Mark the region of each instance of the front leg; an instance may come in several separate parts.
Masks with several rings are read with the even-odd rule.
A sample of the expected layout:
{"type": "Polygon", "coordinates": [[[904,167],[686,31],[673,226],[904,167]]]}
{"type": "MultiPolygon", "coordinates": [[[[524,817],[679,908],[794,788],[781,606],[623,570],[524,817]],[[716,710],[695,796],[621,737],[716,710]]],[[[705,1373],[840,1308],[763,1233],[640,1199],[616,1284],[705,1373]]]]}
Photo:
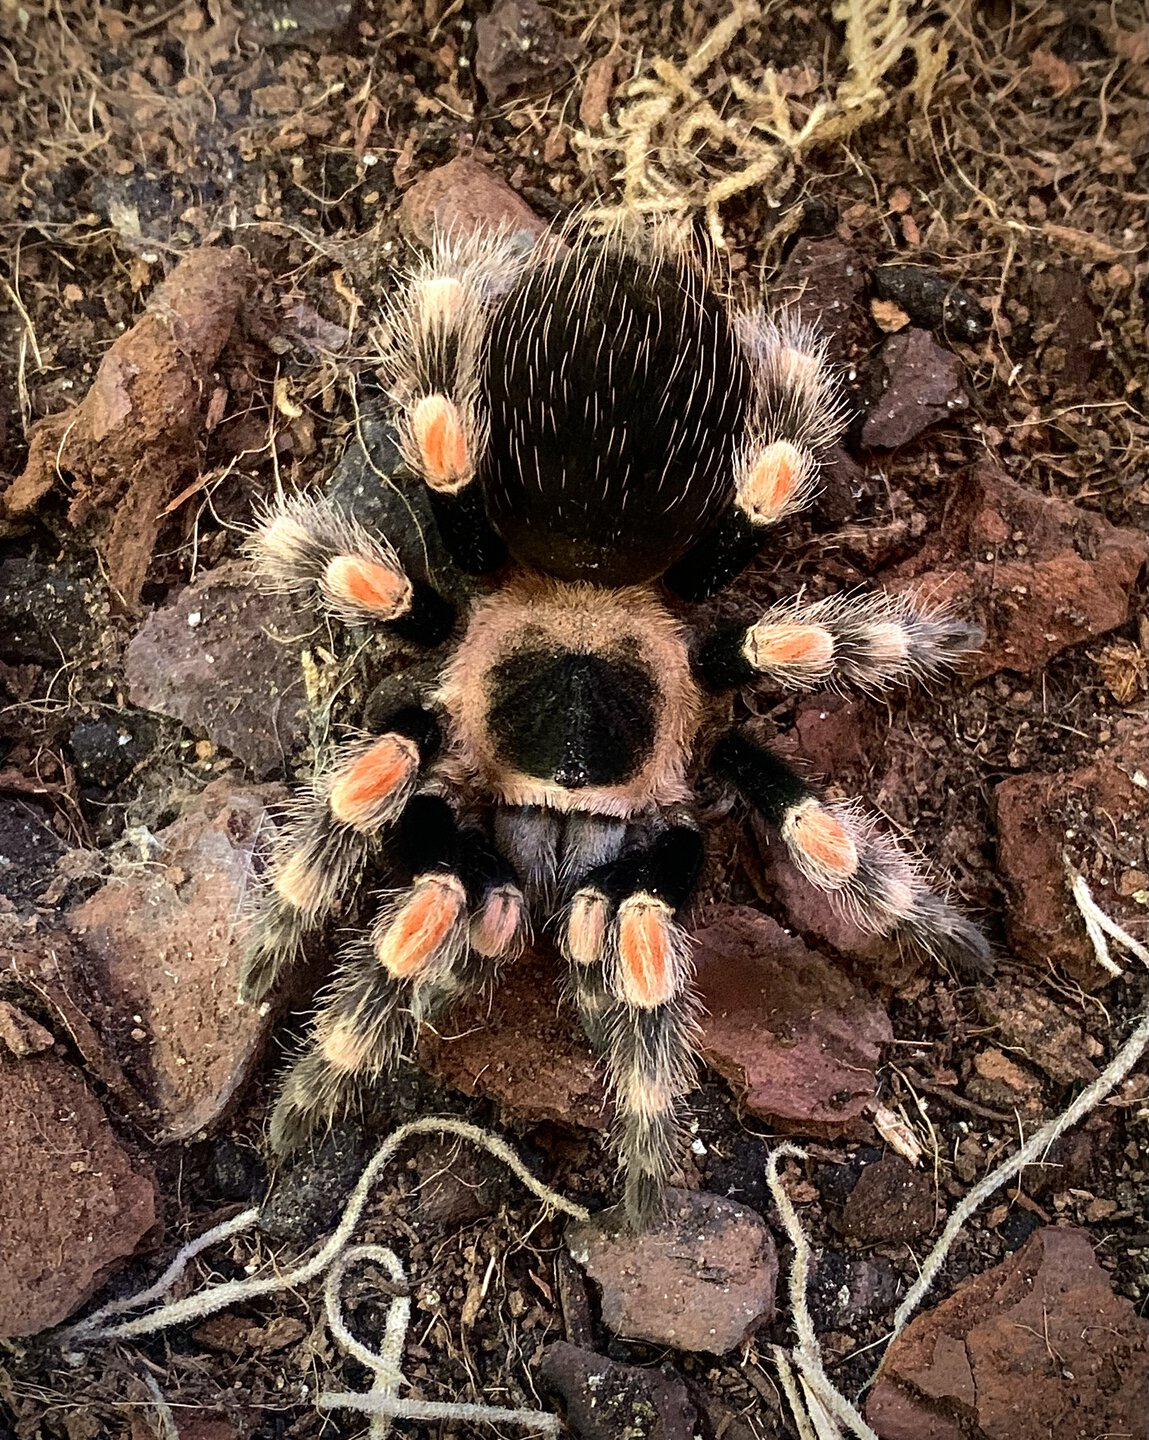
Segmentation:
{"type": "Polygon", "coordinates": [[[617,1144],[625,1177],[625,1209],[632,1224],[643,1225],[658,1209],[663,1188],[676,1160],[679,1103],[695,1082],[694,1013],[690,940],[676,918],[693,891],[703,858],[702,836],[690,826],[676,826],[663,831],[649,846],[590,871],[573,897],[563,922],[562,947],[571,964],[575,999],[589,1032],[604,1051],[616,1108],[617,1144]]]}

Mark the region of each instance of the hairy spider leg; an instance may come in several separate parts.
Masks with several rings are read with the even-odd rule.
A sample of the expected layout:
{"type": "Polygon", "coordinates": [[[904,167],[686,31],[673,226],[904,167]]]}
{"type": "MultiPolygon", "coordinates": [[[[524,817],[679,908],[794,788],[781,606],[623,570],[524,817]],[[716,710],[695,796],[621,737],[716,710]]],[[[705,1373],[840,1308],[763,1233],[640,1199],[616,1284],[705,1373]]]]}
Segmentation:
{"type": "Polygon", "coordinates": [[[691,896],[702,864],[702,839],[695,828],[677,824],[663,831],[644,849],[627,854],[588,873],[573,896],[563,918],[561,946],[570,964],[571,992],[591,1039],[603,1049],[616,1110],[616,1144],[624,1177],[624,1203],[629,1220],[639,1227],[656,1211],[663,1188],[675,1163],[679,1137],[679,1106],[695,1078],[695,1012],[689,939],[676,918],[691,896]]]}
{"type": "Polygon", "coordinates": [[[382,835],[402,814],[418,783],[419,775],[437,754],[440,743],[439,725],[431,711],[411,705],[388,716],[383,734],[349,741],[337,747],[329,767],[317,773],[310,790],[276,837],[267,871],[257,892],[253,924],[241,972],[240,994],[248,1003],[264,999],[302,956],[305,938],[344,908],[370,856],[377,850],[382,835]]]}
{"type": "Polygon", "coordinates": [[[663,577],[669,589],[691,602],[706,599],[739,574],[757,555],[773,526],[807,505],[816,492],[819,467],[823,456],[841,435],[846,417],[838,380],[827,361],[825,342],[790,313],[775,318],[758,309],[734,316],[733,327],[748,360],[752,395],[734,466],[735,492],[725,512],[663,577]]]}
{"type": "Polygon", "coordinates": [[[712,690],[737,688],[760,676],[784,688],[806,689],[822,683],[851,684],[874,694],[894,685],[927,682],[960,662],[963,656],[978,648],[985,638],[979,627],[908,595],[855,592],[813,602],[785,601],[768,609],[756,621],[720,627],[708,636],[700,648],[695,669],[712,690]]]}
{"type": "Polygon", "coordinates": [[[469,573],[488,573],[505,560],[505,547],[488,520],[482,490],[475,480],[487,445],[488,422],[481,382],[481,370],[493,310],[517,279],[529,257],[533,238],[520,232],[484,232],[437,237],[431,254],[414,268],[387,311],[382,324],[384,382],[395,406],[399,444],[406,462],[425,482],[440,535],[454,562],[469,573]]]}
{"type": "Polygon", "coordinates": [[[826,804],[799,774],[764,747],[739,734],[731,732],[720,739],[712,752],[711,767],[731,783],[779,835],[796,867],[808,881],[828,894],[840,909],[864,929],[895,938],[944,962],[973,973],[987,973],[993,964],[988,942],[978,927],[929,885],[920,864],[908,855],[855,804],[826,804]]]}
{"type": "Polygon", "coordinates": [[[530,933],[524,901],[506,864],[479,829],[459,828],[452,808],[439,795],[418,794],[409,801],[400,820],[397,849],[413,880],[380,908],[367,941],[355,941],[340,952],[331,986],[315,1017],[310,1048],[289,1070],[271,1120],[270,1141],[276,1152],[287,1153],[308,1138],[318,1126],[328,1125],[362,1093],[364,1086],[392,1067],[420,1022],[440,1016],[458,997],[490,983],[502,962],[520,953],[530,933]]]}
{"type": "Polygon", "coordinates": [[[408,578],[393,547],[330,502],[320,497],[294,496],[267,508],[249,538],[246,547],[262,586],[274,592],[307,595],[339,620],[352,624],[378,623],[418,645],[435,646],[448,636],[455,620],[452,606],[423,580],[408,578]]]}

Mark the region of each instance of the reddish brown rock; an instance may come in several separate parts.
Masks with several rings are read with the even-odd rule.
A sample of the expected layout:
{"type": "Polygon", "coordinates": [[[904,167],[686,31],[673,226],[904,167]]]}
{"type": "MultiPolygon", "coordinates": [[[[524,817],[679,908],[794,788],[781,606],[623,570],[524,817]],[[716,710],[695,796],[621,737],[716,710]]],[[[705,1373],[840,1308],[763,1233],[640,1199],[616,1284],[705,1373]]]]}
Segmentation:
{"type": "Polygon", "coordinates": [[[618,1336],[686,1350],[725,1354],[774,1316],[778,1266],[774,1242],[760,1215],[747,1207],[711,1194],[670,1188],[665,1219],[638,1234],[629,1232],[619,1206],[567,1227],[567,1243],[572,1255],[602,1289],[602,1319],[618,1336]]]}
{"type": "Polygon", "coordinates": [[[537,236],[545,228],[543,223],[508,184],[471,156],[461,156],[421,176],[404,195],[399,211],[399,223],[407,238],[429,246],[436,233],[468,234],[477,230],[505,228],[537,236]]]}
{"type": "Polygon", "coordinates": [[[1136,762],[1143,725],[1115,755],[1073,772],[1012,777],[1000,783],[994,792],[999,871],[1010,889],[1006,912],[1007,934],[1013,950],[1036,965],[1064,967],[1083,985],[1096,986],[1109,978],[1098,964],[1073,897],[1064,862],[1068,855],[1080,873],[1085,874],[1095,899],[1116,920],[1144,943],[1147,937],[1144,912],[1133,899],[1119,895],[1119,873],[1143,853],[1144,837],[1149,827],[1149,791],[1134,779],[1139,772],[1136,762]],[[1097,816],[1105,816],[1105,846],[1093,842],[1097,816]]]}
{"type": "Polygon", "coordinates": [[[178,720],[232,752],[259,780],[282,768],[284,758],[302,737],[303,686],[299,662],[301,628],[298,607],[286,597],[264,594],[252,585],[244,563],[230,562],[204,574],[150,616],[127,647],[126,674],[132,703],[178,720]]]}
{"type": "Polygon", "coordinates": [[[936,1215],[934,1188],[930,1177],[924,1170],[916,1170],[897,1155],[889,1154],[863,1169],[848,1198],[839,1221],[839,1227],[846,1238],[860,1245],[913,1240],[929,1234],[934,1226],[936,1215]]]}
{"type": "Polygon", "coordinates": [[[552,81],[564,67],[565,47],[552,14],[535,0],[497,0],[493,7],[475,21],[476,51],[474,65],[475,73],[492,103],[498,105],[510,95],[538,91],[552,81]]]}
{"type": "Polygon", "coordinates": [[[1114,527],[1095,513],[1036,493],[1007,478],[989,464],[981,464],[955,496],[943,523],[912,560],[886,574],[891,590],[918,589],[925,598],[948,603],[959,615],[982,624],[988,636],[983,650],[963,663],[963,674],[977,679],[1006,668],[1026,673],[1040,670],[1055,653],[1121,625],[1128,617],[1130,591],[1149,552],[1149,538],[1141,531],[1114,527]]]}
{"type": "Polygon", "coordinates": [[[870,449],[894,449],[909,443],[931,425],[968,409],[969,401],[963,385],[963,367],[956,355],[939,345],[928,330],[908,328],[890,336],[882,346],[878,360],[884,372],[884,388],[868,414],[861,433],[862,445],[870,449]]]}
{"type": "Polygon", "coordinates": [[[218,1120],[253,1067],[271,1020],[266,1012],[237,1003],[238,968],[244,941],[239,909],[250,884],[252,848],[266,816],[264,793],[234,789],[222,780],[206,788],[193,810],[157,835],[161,847],[155,862],[126,869],[70,914],[69,922],[92,956],[90,974],[116,1024],[113,1040],[119,1059],[154,1108],[158,1140],[189,1139],[218,1120]]]}
{"type": "Polygon", "coordinates": [[[979,1052],[973,1059],[974,1073],[966,1087],[969,1098],[985,1105],[1030,1116],[1039,1114],[1042,1108],[1041,1083],[1038,1077],[998,1049],[990,1047],[979,1052]]]}
{"type": "Polygon", "coordinates": [[[975,1433],[986,1440],[1047,1440],[1051,1437],[1142,1436],[1149,1413],[1149,1327],[1128,1301],[1113,1295],[1108,1277],[1096,1262],[1089,1236],[1079,1229],[1046,1227],[1035,1232],[1022,1249],[991,1270],[965,1283],[951,1298],[912,1321],[886,1354],[880,1378],[867,1403],[866,1417],[884,1440],[955,1440],[975,1433]]]}
{"type": "Polygon", "coordinates": [[[875,1070],[881,1059],[881,1047],[892,1039],[891,1023],[881,1007],[860,992],[843,974],[764,914],[740,906],[713,906],[705,912],[695,938],[698,984],[704,1007],[701,1042],[703,1058],[735,1087],[748,1110],[793,1129],[833,1134],[859,1117],[876,1093],[875,1070]]]}
{"type": "Polygon", "coordinates": [[[32,1335],[63,1321],[94,1292],[104,1276],[130,1255],[157,1220],[154,1184],[138,1172],[112,1132],[105,1114],[76,1071],[51,1053],[15,1061],[0,1050],[0,1082],[4,1096],[0,1130],[0,1338],[32,1335]]]}
{"type": "Polygon", "coordinates": [[[591,1130],[605,1129],[610,1119],[603,1084],[596,1061],[572,1011],[558,1000],[563,981],[557,964],[550,958],[531,953],[502,973],[493,1002],[477,998],[458,1006],[436,1030],[424,1029],[419,1042],[420,1060],[447,1083],[467,1094],[495,1098],[510,1114],[527,1121],[554,1121],[591,1130]]]}
{"type": "Polygon", "coordinates": [[[23,1058],[51,1048],[55,1042],[52,1034],[25,1012],[10,1002],[5,1000],[0,1002],[0,1044],[16,1057],[23,1058]]]}
{"type": "Polygon", "coordinates": [[[74,525],[91,525],[113,589],[130,606],[138,600],[167,502],[199,469],[206,435],[205,420],[219,383],[213,373],[256,278],[255,266],[242,248],[206,248],[189,252],[151,296],[146,313],[106,351],[89,392],[75,409],[41,420],[32,431],[27,468],[0,498],[0,511],[23,515],[66,473],[73,477],[69,518],[74,525]]]}

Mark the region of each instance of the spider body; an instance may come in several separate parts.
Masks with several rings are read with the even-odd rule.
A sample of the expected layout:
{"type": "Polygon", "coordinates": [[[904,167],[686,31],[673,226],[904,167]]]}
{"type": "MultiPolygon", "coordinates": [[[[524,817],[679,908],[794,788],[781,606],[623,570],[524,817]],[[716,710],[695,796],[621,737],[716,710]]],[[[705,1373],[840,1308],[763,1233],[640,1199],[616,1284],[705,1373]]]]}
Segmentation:
{"type": "Polygon", "coordinates": [[[802,873],[870,927],[958,961],[984,967],[989,953],[977,930],[926,884],[919,868],[853,806],[832,805],[770,751],[731,731],[698,756],[714,694],[758,679],[801,688],[832,680],[874,688],[937,672],[978,641],[972,626],[882,594],[780,604],[737,625],[694,636],[686,603],[714,593],[752,560],[777,524],[810,498],[820,455],[841,429],[838,391],[816,338],[790,318],[728,309],[697,254],[644,226],[596,237],[576,225],[529,246],[513,235],[440,242],[385,317],[386,377],[405,459],[426,484],[436,523],[454,563],[483,579],[467,617],[457,617],[425,577],[407,575],[389,543],[321,500],[294,499],[267,515],[250,548],[268,584],[306,594],[344,620],[377,623],[423,646],[450,645],[432,690],[373,716],[371,735],[340,747],[276,842],[243,980],[248,997],[262,997],[294,962],[305,938],[347,911],[370,866],[385,863],[396,882],[363,935],[340,948],[309,1051],[291,1070],[271,1124],[273,1145],[291,1149],[393,1063],[417,1023],[440,1014],[460,992],[486,985],[537,928],[547,927],[569,963],[570,994],[611,1078],[628,1210],[637,1222],[649,1215],[674,1164],[678,1107],[694,1076],[690,943],[681,923],[704,859],[692,805],[694,767],[706,759],[773,828],[802,873]]]}

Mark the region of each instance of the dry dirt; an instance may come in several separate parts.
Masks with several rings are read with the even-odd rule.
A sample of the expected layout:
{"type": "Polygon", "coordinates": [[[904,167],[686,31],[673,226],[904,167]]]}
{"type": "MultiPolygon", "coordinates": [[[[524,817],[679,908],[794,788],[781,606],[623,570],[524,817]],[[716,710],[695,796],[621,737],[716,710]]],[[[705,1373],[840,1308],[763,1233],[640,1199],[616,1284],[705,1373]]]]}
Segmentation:
{"type": "MultiPolygon", "coordinates": [[[[78,1186],[98,1153],[129,1188],[136,1229],[108,1236],[117,1295],[151,1281],[177,1245],[264,1195],[262,1131],[291,1016],[259,1057],[244,1039],[243,1084],[206,1132],[167,1143],[145,1017],[114,1015],[64,917],[155,887],[192,917],[198,880],[154,839],[216,795],[306,773],[317,726],[264,698],[286,667],[270,643],[304,648],[304,688],[322,699],[367,663],[341,635],[290,632],[234,596],[211,651],[210,593],[228,593],[243,527],[276,486],[362,489],[363,465],[338,464],[360,436],[387,470],[370,358],[372,319],[401,259],[437,213],[472,221],[508,204],[543,221],[620,195],[621,150],[601,144],[636,98],[626,87],[672,61],[680,81],[727,9],[718,4],[498,6],[395,0],[212,0],[99,7],[0,0],[0,999],[0,1059],[36,1092],[4,1143],[39,1132],[53,1164],[86,1132],[78,1186]],[[459,155],[465,184],[419,181],[459,155]]],[[[997,981],[975,984],[906,962],[813,905],[715,784],[702,787],[711,847],[703,902],[771,909],[803,937],[785,951],[839,968],[893,1026],[876,1083],[926,1147],[919,1178],[855,1187],[884,1146],[864,1115],[827,1130],[749,1103],[777,1086],[771,1063],[732,1052],[695,1095],[685,1188],[710,1190],[777,1221],[762,1174],[772,1139],[784,1130],[810,1142],[789,1183],[823,1264],[811,1301],[835,1383],[855,1395],[924,1249],[958,1196],[1097,1074],[1149,1002],[1149,974],[1133,960],[1117,981],[1099,972],[1064,879],[1067,858],[1107,912],[1144,943],[1149,935],[1149,633],[1144,566],[1149,490],[1146,352],[1149,28],[1139,5],[954,0],[929,13],[937,73],[907,52],[882,77],[865,122],[771,163],[757,93],[769,63],[794,129],[843,84],[845,28],[826,3],[764,3],[693,78],[690,105],[729,122],[683,132],[660,165],[669,205],[723,232],[735,285],[795,298],[824,318],[858,413],[817,504],[709,615],[795,591],[923,581],[987,624],[985,663],[933,696],[813,700],[748,692],[736,712],[848,794],[862,793],[934,860],[995,943],[997,981]],[[753,164],[758,176],[706,211],[706,197],[753,164]]],[[[616,1339],[594,1289],[563,1249],[561,1226],[483,1158],[426,1145],[402,1157],[363,1227],[402,1250],[416,1295],[404,1373],[421,1396],[565,1407],[582,1436],[594,1431],[584,1362],[545,1347],[564,1340],[616,1363],[627,1435],[753,1440],[793,1434],[768,1360],[770,1343],[790,1343],[784,1308],[725,1358],[616,1339]],[[654,1401],[633,1404],[634,1364],[661,1368],[654,1401]]],[[[0,1440],[218,1440],[359,1435],[361,1423],[316,1412],[315,1389],[367,1375],[333,1353],[313,1287],[67,1364],[44,1338],[0,1340],[0,1440]],[[170,1401],[174,1433],[157,1416],[155,1385],[170,1401]]],[[[435,1041],[396,1080],[366,1132],[353,1121],[293,1176],[278,1177],[262,1230],[197,1262],[199,1279],[237,1277],[325,1232],[371,1149],[371,1136],[412,1115],[447,1111],[506,1129],[537,1173],[595,1210],[616,1198],[590,1075],[576,1036],[533,992],[517,995],[487,1057],[435,1041]]],[[[940,1274],[935,1301],[1009,1258],[1042,1227],[1082,1227],[1067,1244],[1109,1326],[1149,1306],[1149,1082],[1142,1068],[1057,1150],[977,1215],[940,1274]]],[[[1025,1434],[937,1386],[942,1440],[1075,1440],[1124,1421],[1114,1396],[1144,1383],[1140,1331],[1103,1399],[1067,1420],[1047,1333],[1025,1434]]],[[[50,1230],[76,1306],[101,1282],[85,1225],[106,1225],[107,1186],[50,1230]]],[[[210,811],[211,862],[232,877],[254,841],[210,811]]],[[[378,1335],[387,1299],[378,1285],[356,1282],[349,1314],[361,1335],[378,1335]]],[[[890,1380],[871,1419],[885,1440],[922,1440],[902,1415],[890,1380]]],[[[1008,1275],[956,1305],[992,1334],[1008,1275]]],[[[11,1329],[24,1337],[61,1313],[55,1287],[11,1329]]],[[[173,1064],[196,1063],[197,1036],[164,1036],[173,1064]]],[[[443,1421],[407,1431],[457,1439],[492,1432],[443,1421]]],[[[42,1284],[4,1255],[3,1286],[42,1284]]],[[[3,1200],[26,1163],[6,1151],[3,1200]]],[[[993,1392],[1017,1398],[1016,1376],[997,1374],[993,1392]]]]}

